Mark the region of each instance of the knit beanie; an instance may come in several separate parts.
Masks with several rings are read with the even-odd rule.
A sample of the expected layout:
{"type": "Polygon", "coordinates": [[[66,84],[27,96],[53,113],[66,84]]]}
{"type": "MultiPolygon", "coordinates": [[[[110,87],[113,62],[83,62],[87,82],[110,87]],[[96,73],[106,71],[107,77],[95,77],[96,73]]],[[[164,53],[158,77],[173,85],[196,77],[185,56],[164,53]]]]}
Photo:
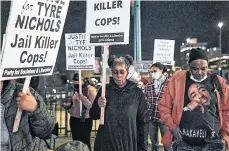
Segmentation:
{"type": "Polygon", "coordinates": [[[200,59],[202,59],[208,61],[208,59],[207,52],[203,50],[199,49],[201,48],[197,48],[195,49],[191,49],[191,51],[189,57],[189,63],[190,63],[195,60],[200,59]]]}

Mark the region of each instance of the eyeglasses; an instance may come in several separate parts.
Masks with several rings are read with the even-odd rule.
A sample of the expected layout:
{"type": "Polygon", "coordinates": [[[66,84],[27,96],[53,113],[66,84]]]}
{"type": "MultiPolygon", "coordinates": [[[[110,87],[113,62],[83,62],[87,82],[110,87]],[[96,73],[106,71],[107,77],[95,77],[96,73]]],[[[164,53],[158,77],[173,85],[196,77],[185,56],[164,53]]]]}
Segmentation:
{"type": "Polygon", "coordinates": [[[118,75],[119,74],[123,75],[127,72],[124,70],[112,70],[112,74],[118,75]]]}
{"type": "Polygon", "coordinates": [[[191,70],[195,71],[202,70],[200,71],[205,71],[209,68],[207,66],[205,67],[198,68],[190,66],[191,70]]]}

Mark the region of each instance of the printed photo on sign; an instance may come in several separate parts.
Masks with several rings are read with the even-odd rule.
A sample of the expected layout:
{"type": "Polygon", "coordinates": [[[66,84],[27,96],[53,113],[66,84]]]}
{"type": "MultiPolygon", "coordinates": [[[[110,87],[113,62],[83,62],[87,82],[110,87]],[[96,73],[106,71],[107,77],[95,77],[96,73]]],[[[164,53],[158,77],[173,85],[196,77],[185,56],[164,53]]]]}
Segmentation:
{"type": "Polygon", "coordinates": [[[4,51],[2,62],[0,69],[0,75],[1,79],[12,79],[24,77],[28,76],[45,75],[51,75],[53,71],[57,56],[59,48],[62,32],[64,25],[69,3],[69,0],[50,1],[44,0],[12,0],[11,3],[11,7],[9,16],[9,20],[7,25],[6,36],[4,51]]]}
{"type": "Polygon", "coordinates": [[[129,35],[130,13],[130,1],[126,0],[104,0],[106,1],[98,0],[88,0],[87,3],[87,7],[86,28],[86,33],[88,34],[87,39],[87,43],[91,45],[105,45],[124,44],[128,44],[129,42],[129,35]]]}
{"type": "Polygon", "coordinates": [[[93,46],[86,45],[86,34],[84,33],[67,33],[69,34],[65,34],[66,50],[66,69],[69,70],[94,70],[95,66],[95,47],[93,46]]]}

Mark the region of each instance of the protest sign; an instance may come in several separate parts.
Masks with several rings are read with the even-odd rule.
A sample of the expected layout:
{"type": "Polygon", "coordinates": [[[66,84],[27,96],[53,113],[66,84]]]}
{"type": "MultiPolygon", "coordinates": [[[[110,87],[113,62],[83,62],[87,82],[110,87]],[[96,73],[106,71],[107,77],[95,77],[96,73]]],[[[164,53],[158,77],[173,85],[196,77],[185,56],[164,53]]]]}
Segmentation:
{"type": "Polygon", "coordinates": [[[150,69],[151,65],[152,67],[153,62],[151,61],[135,61],[134,64],[135,71],[137,71],[139,73],[148,73],[150,69]]]}
{"type": "Polygon", "coordinates": [[[107,45],[124,44],[128,44],[129,42],[129,36],[130,14],[130,1],[128,0],[92,0],[94,1],[88,0],[87,3],[87,7],[86,28],[87,38],[86,42],[91,45],[107,45]]]}
{"type": "Polygon", "coordinates": [[[94,70],[95,68],[95,50],[94,46],[90,46],[86,45],[86,34],[84,33],[67,33],[69,34],[65,34],[66,53],[66,69],[69,70],[94,70]]]}
{"type": "Polygon", "coordinates": [[[10,13],[6,33],[6,39],[4,52],[2,62],[0,69],[0,76],[1,80],[21,78],[24,77],[42,75],[51,75],[53,71],[60,43],[61,36],[64,25],[69,3],[69,0],[57,0],[53,1],[41,0],[14,0],[11,2],[11,6],[10,13]]]}
{"type": "Polygon", "coordinates": [[[165,65],[173,65],[174,59],[174,52],[175,44],[175,40],[169,40],[159,39],[155,39],[154,44],[154,48],[153,63],[159,62],[165,65]]]}

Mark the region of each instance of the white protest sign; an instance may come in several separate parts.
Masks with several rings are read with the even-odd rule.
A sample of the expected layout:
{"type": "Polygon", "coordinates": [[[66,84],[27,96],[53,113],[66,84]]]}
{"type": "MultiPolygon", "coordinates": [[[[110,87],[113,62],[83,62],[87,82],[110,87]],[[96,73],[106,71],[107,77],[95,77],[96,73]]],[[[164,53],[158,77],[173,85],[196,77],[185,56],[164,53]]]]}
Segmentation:
{"type": "Polygon", "coordinates": [[[154,44],[154,50],[153,63],[159,62],[165,65],[172,65],[174,60],[174,52],[175,44],[175,40],[169,40],[159,39],[155,39],[154,44]]]}
{"type": "Polygon", "coordinates": [[[148,73],[150,69],[151,65],[152,67],[153,61],[135,61],[134,63],[135,71],[139,72],[140,73],[148,73]]]}
{"type": "Polygon", "coordinates": [[[69,34],[65,34],[66,56],[66,69],[69,70],[94,70],[95,68],[95,47],[86,45],[86,34],[84,33],[67,33],[69,34]]]}
{"type": "Polygon", "coordinates": [[[5,49],[4,50],[3,58],[0,70],[0,76],[1,80],[21,78],[23,77],[43,75],[51,75],[53,71],[57,56],[61,37],[69,4],[69,0],[57,0],[53,1],[41,0],[12,0],[11,5],[10,14],[7,26],[5,49]]]}
{"type": "Polygon", "coordinates": [[[106,45],[125,44],[129,44],[129,37],[130,15],[130,0],[87,0],[87,7],[86,28],[87,38],[86,42],[91,45],[106,45]]]}

